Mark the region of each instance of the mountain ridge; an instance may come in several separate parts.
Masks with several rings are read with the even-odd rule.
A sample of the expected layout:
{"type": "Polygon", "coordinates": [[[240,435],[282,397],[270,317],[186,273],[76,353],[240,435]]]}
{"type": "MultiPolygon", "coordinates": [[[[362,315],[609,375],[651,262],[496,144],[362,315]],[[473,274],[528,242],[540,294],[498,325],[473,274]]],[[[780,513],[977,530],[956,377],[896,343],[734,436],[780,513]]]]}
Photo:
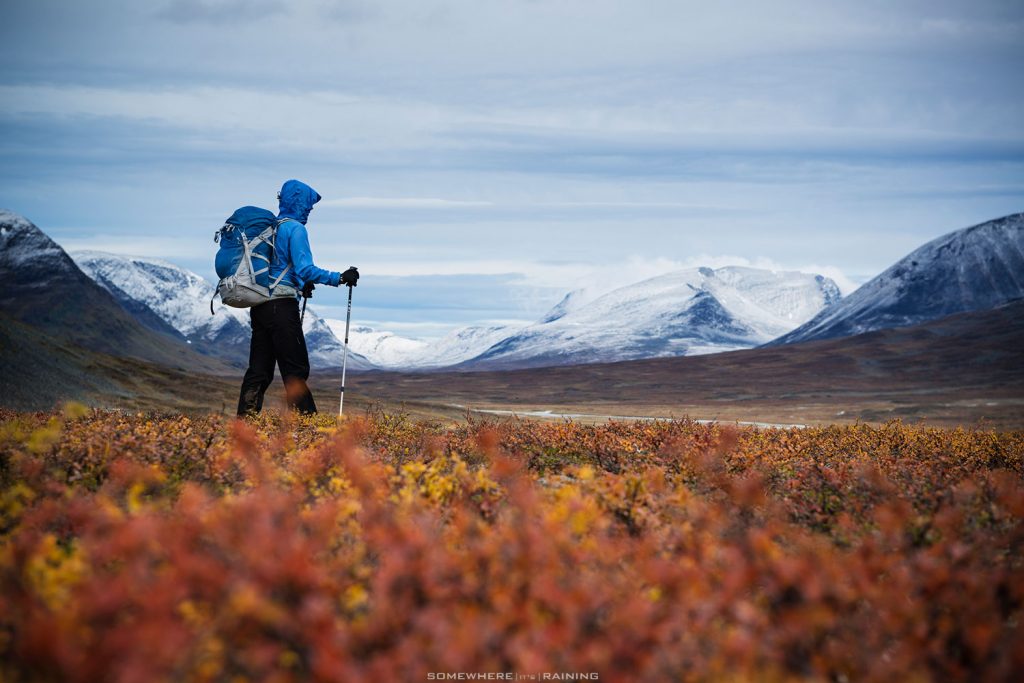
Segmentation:
{"type": "Polygon", "coordinates": [[[734,266],[715,269],[704,267],[676,271],[622,287],[579,305],[573,305],[572,292],[536,323],[526,327],[457,367],[464,370],[510,369],[702,354],[758,346],[793,328],[842,298],[837,284],[822,275],[734,266]]]}
{"type": "Polygon", "coordinates": [[[805,341],[827,339],[916,324],[963,312],[987,310],[1024,296],[1024,213],[1016,213],[948,233],[928,242],[914,250],[848,296],[834,308],[822,312],[798,328],[768,343],[773,346],[805,341]]]}

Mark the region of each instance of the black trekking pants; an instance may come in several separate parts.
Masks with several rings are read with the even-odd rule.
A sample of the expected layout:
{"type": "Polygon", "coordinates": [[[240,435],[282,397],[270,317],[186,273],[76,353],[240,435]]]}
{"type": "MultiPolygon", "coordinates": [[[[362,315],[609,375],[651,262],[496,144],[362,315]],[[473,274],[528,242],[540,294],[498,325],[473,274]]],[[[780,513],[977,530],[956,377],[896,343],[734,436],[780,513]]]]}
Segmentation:
{"type": "Polygon", "coordinates": [[[279,368],[285,387],[288,407],[305,414],[317,413],[317,409],[312,395],[306,383],[310,370],[308,355],[300,320],[298,301],[294,298],[281,298],[250,308],[252,334],[248,368],[243,379],[237,412],[239,416],[260,412],[262,408],[264,393],[273,381],[275,365],[279,368]]]}

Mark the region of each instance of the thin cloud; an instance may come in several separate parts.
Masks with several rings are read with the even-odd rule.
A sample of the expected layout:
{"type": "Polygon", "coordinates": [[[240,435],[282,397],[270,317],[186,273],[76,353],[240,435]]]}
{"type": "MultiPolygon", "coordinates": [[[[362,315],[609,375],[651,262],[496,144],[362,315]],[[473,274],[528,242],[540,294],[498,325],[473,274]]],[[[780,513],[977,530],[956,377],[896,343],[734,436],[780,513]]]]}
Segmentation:
{"type": "Polygon", "coordinates": [[[156,13],[157,17],[178,24],[207,24],[222,25],[255,22],[271,16],[283,14],[286,10],[285,3],[278,0],[172,0],[164,8],[156,13]]]}
{"type": "Polygon", "coordinates": [[[419,197],[347,197],[322,201],[318,206],[323,207],[331,207],[383,209],[401,208],[410,209],[446,209],[496,207],[507,209],[549,208],[564,209],[660,209],[727,210],[735,208],[731,206],[669,201],[524,201],[513,204],[488,201],[419,197]]]}
{"type": "Polygon", "coordinates": [[[322,201],[319,205],[327,207],[401,209],[452,209],[472,207],[484,207],[493,206],[493,202],[419,197],[349,197],[322,201]]]}
{"type": "Polygon", "coordinates": [[[682,202],[660,201],[568,201],[566,202],[538,202],[532,206],[539,207],[592,209],[597,208],[634,209],[681,209],[717,211],[724,210],[731,210],[737,207],[730,206],[682,202]]]}

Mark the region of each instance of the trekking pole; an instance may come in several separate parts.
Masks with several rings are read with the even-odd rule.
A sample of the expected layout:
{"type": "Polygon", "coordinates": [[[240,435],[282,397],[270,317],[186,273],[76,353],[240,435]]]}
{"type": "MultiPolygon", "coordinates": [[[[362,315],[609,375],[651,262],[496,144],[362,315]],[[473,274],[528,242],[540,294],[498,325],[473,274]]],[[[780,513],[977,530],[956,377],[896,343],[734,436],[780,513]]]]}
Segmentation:
{"type": "Polygon", "coordinates": [[[308,299],[312,297],[312,293],[316,286],[311,282],[306,282],[301,292],[302,300],[300,319],[300,326],[304,321],[304,316],[308,299]]]}
{"type": "Polygon", "coordinates": [[[342,374],[339,404],[339,417],[343,416],[343,406],[345,394],[345,382],[349,341],[349,331],[351,315],[353,285],[348,284],[348,299],[346,320],[342,374]]]}

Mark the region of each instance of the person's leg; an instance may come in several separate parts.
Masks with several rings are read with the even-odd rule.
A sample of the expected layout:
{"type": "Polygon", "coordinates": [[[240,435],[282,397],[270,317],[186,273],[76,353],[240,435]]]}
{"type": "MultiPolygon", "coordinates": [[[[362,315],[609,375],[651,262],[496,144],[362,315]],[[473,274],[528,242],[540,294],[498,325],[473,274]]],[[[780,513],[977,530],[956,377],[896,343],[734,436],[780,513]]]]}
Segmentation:
{"type": "Polygon", "coordinates": [[[310,370],[307,348],[302,330],[298,303],[296,299],[276,299],[270,303],[275,306],[274,313],[273,339],[274,351],[285,386],[287,400],[289,407],[305,414],[317,413],[317,409],[312,395],[306,382],[309,376],[310,370]]]}
{"type": "Polygon", "coordinates": [[[250,309],[252,335],[250,347],[249,365],[242,382],[237,413],[240,416],[261,412],[265,392],[273,380],[275,364],[275,352],[273,340],[273,311],[270,302],[250,309]]]}

